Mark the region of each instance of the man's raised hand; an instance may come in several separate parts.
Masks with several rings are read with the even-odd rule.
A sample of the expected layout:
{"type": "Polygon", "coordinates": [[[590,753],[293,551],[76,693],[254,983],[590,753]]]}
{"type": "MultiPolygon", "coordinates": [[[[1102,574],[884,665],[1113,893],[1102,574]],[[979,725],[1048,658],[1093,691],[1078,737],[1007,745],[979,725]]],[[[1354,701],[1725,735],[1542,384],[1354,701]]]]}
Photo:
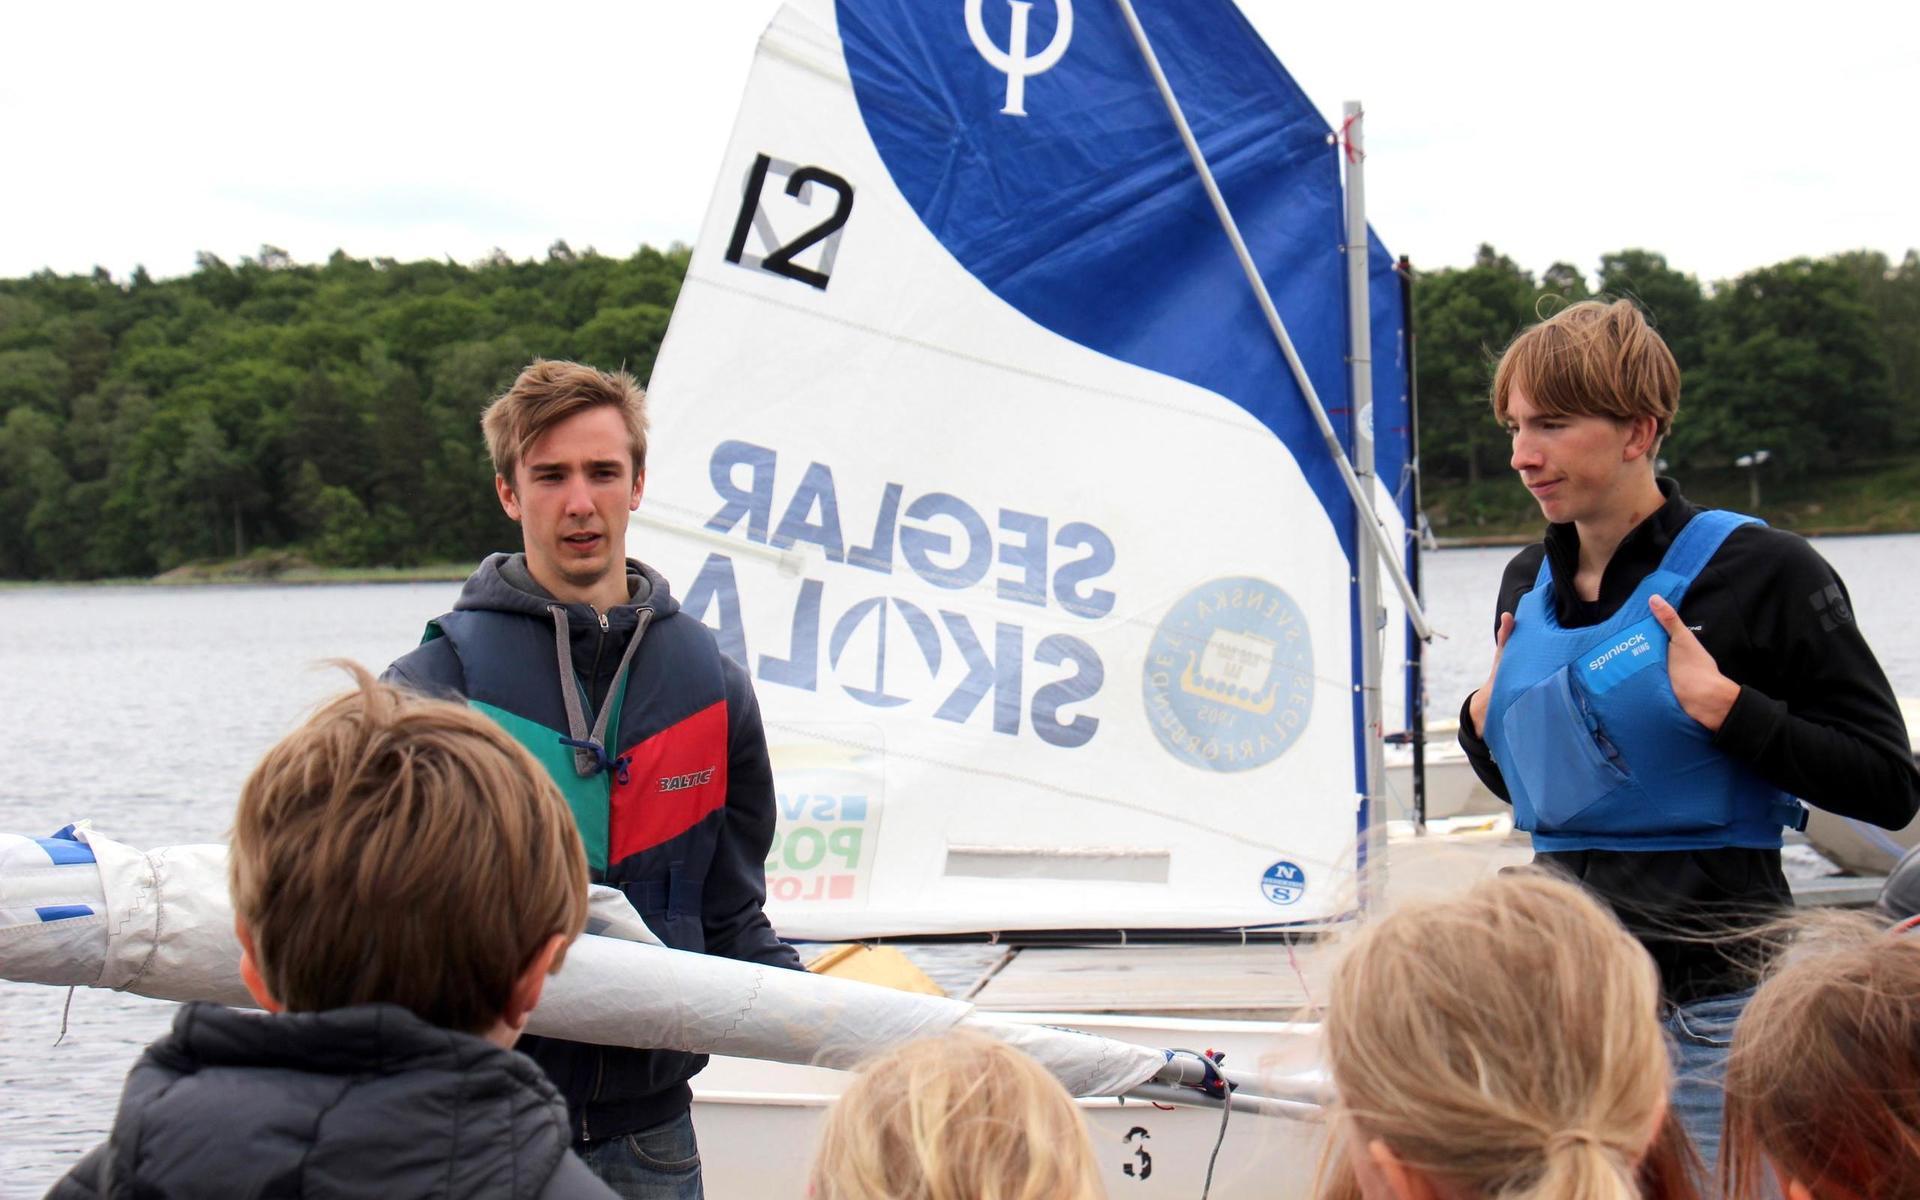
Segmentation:
{"type": "Polygon", "coordinates": [[[1500,616],[1496,636],[1496,647],[1486,681],[1471,697],[1469,703],[1469,715],[1473,723],[1475,736],[1484,739],[1486,718],[1490,699],[1504,648],[1514,628],[1514,615],[1510,612],[1502,612],[1500,616]]]}
{"type": "Polygon", "coordinates": [[[1683,710],[1696,721],[1711,732],[1718,733],[1739,694],[1740,686],[1720,672],[1713,658],[1671,605],[1662,596],[1654,595],[1649,600],[1649,608],[1670,638],[1667,665],[1672,689],[1683,710]]]}

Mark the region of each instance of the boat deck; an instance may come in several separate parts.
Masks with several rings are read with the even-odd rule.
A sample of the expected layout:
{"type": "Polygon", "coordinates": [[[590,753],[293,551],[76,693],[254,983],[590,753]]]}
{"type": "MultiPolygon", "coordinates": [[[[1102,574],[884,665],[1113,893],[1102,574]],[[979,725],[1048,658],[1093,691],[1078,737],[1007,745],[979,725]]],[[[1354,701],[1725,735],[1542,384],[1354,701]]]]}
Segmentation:
{"type": "MultiPolygon", "coordinates": [[[[1116,1014],[1221,1020],[1282,1021],[1313,1019],[1327,992],[1341,939],[1336,929],[1289,945],[1273,942],[1182,944],[1139,942],[1118,945],[1019,946],[1017,934],[1008,935],[1009,944],[895,944],[950,995],[992,1012],[1116,1014]]],[[[1421,837],[1396,827],[1387,882],[1388,903],[1395,904],[1452,891],[1532,856],[1527,837],[1512,832],[1506,819],[1458,818],[1421,837]]],[[[1884,880],[1881,876],[1811,875],[1788,871],[1796,901],[1802,905],[1863,906],[1873,903],[1884,880]]]]}
{"type": "Polygon", "coordinates": [[[1283,1020],[1308,1018],[1327,989],[1335,956],[1331,942],[1292,945],[1143,946],[1037,949],[1010,952],[1010,959],[977,987],[970,999],[988,1011],[1121,1013],[1245,1020],[1283,1020]]]}

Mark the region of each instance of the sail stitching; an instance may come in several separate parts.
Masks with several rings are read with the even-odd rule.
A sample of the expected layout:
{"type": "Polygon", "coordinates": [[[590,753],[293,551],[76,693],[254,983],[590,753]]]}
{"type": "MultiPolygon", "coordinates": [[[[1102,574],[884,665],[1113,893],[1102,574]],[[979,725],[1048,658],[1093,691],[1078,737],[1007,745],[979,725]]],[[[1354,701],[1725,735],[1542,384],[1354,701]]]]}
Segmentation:
{"type": "MultiPolygon", "coordinates": [[[[1271,430],[1249,416],[1243,418],[1201,411],[1133,394],[1102,388],[942,346],[790,302],[769,297],[751,288],[735,286],[702,276],[688,275],[686,283],[697,283],[810,317],[822,322],[838,325],[890,341],[908,345],[947,357],[1098,397],[1122,401],[1168,413],[1221,425],[1241,433],[1257,431],[1271,435],[1271,430]]],[[[1218,395],[1206,389],[1208,395],[1218,395]]]]}

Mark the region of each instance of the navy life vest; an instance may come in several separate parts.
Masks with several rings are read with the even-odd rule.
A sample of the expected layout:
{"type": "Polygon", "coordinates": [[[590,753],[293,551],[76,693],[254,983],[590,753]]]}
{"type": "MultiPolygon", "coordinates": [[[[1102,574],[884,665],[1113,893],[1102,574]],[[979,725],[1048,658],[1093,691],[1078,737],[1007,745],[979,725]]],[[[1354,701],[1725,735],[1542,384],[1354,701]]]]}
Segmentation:
{"type": "Polygon", "coordinates": [[[1807,812],[1799,802],[1713,746],[1713,734],[1685,713],[1673,692],[1667,668],[1668,636],[1648,607],[1649,597],[1661,594],[1678,612],[1687,590],[1732,531],[1757,519],[1709,509],[1689,520],[1662,560],[1610,619],[1595,626],[1566,629],[1557,620],[1550,559],[1542,562],[1535,586],[1520,601],[1488,705],[1486,738],[1508,788],[1519,828],[1531,832],[1536,850],[1662,850],[1724,847],[1779,848],[1783,827],[1804,828],[1807,812]]]}

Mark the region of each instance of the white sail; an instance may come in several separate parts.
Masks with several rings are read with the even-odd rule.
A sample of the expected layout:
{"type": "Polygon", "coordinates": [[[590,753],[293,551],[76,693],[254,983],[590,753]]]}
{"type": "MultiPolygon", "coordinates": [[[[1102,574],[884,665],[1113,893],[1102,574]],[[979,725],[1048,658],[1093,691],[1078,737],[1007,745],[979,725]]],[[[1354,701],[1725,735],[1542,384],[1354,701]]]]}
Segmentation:
{"type": "MultiPolygon", "coordinates": [[[[821,938],[974,930],[1236,928],[1322,920],[1351,911],[1358,811],[1350,511],[1286,374],[1237,274],[1215,270],[1225,246],[1112,6],[1033,5],[1021,56],[1006,4],[808,1],[784,7],[764,36],[725,162],[651,385],[656,445],[635,545],[754,675],[780,790],[780,834],[767,864],[771,913],[785,935],[821,938]],[[1138,296],[1126,297],[1127,262],[1139,262],[1138,296]]],[[[1337,153],[1330,132],[1229,4],[1140,6],[1265,270],[1323,393],[1345,404],[1337,153]]],[[[1399,462],[1382,463],[1382,488],[1398,484],[1399,462]]]]}

